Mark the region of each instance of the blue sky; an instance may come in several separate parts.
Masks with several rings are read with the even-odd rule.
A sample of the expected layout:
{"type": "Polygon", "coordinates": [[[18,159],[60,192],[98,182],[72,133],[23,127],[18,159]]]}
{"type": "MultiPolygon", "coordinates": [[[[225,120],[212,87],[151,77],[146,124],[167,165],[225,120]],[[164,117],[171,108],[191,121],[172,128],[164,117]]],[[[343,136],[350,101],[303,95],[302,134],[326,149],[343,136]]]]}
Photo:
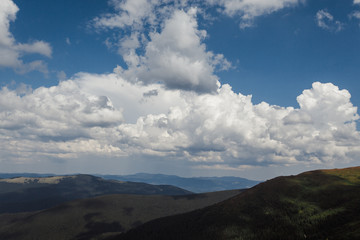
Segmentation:
{"type": "Polygon", "coordinates": [[[2,171],[115,173],[158,172],[185,176],[206,175],[236,175],[256,179],[296,173],[310,169],[359,165],[360,138],[357,108],[360,104],[360,86],[358,80],[360,73],[360,3],[356,0],[273,0],[269,1],[233,0],[182,1],[176,0],[120,0],[58,1],[36,0],[32,1],[6,0],[1,3],[0,14],[0,84],[2,88],[0,96],[0,134],[2,143],[0,161],[2,171]]]}

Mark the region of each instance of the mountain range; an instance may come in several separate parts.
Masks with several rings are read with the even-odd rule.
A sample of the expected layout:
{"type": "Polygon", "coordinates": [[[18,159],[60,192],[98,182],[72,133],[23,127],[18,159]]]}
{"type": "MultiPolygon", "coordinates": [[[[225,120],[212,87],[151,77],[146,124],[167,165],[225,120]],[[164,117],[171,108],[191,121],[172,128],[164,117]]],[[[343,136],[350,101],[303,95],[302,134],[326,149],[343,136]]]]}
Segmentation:
{"type": "MultiPolygon", "coordinates": [[[[261,182],[238,177],[193,177],[189,178],[181,177],[174,175],[155,174],[143,173],[136,173],[138,174],[126,175],[107,175],[95,174],[95,176],[110,180],[114,180],[146,183],[154,185],[170,185],[174,186],[196,193],[201,193],[218,191],[249,188],[261,182]]],[[[57,176],[54,174],[47,174],[25,173],[0,173],[0,178],[30,177],[44,177],[57,176]]]]}
{"type": "Polygon", "coordinates": [[[167,239],[203,239],[218,240],[222,239],[273,240],[327,239],[346,240],[360,239],[360,167],[353,168],[309,171],[295,176],[282,176],[258,184],[248,189],[195,194],[183,189],[167,185],[155,185],[106,179],[88,175],[40,177],[22,177],[0,180],[0,196],[2,211],[0,215],[0,240],[52,239],[56,240],[67,239],[79,240],[92,239],[106,240],[167,239]],[[56,202],[57,197],[62,201],[56,202]],[[35,205],[37,210],[32,210],[35,205]]]}
{"type": "Polygon", "coordinates": [[[143,182],[145,183],[158,185],[161,184],[166,184],[175,186],[195,193],[199,193],[219,191],[228,190],[249,188],[261,182],[238,177],[194,177],[186,178],[173,175],[156,174],[140,173],[130,175],[98,175],[106,179],[113,179],[123,181],[143,182]]]}

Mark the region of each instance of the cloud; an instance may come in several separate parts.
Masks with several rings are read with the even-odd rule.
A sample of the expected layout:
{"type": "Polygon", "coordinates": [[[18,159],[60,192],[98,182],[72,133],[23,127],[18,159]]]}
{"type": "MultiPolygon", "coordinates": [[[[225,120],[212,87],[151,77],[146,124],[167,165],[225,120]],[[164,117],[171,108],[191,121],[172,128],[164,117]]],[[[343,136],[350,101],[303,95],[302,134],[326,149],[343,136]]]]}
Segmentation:
{"type": "Polygon", "coordinates": [[[5,157],[14,161],[21,159],[47,159],[51,158],[76,160],[86,158],[90,153],[94,156],[112,158],[121,157],[143,159],[156,157],[160,161],[178,160],[197,168],[243,169],[253,166],[279,166],[297,164],[331,164],[355,160],[360,152],[360,134],[356,129],[356,122],[359,118],[356,107],[352,105],[349,92],[329,83],[314,83],[311,89],[304,90],[297,98],[300,108],[274,106],[266,103],[252,104],[251,97],[233,92],[229,85],[222,85],[215,94],[197,94],[193,92],[166,89],[162,84],[139,85],[139,83],[131,83],[115,73],[100,75],[81,73],[69,80],[60,82],[58,86],[18,92],[3,88],[0,92],[0,130],[1,160],[5,157]]]}
{"type": "Polygon", "coordinates": [[[351,19],[352,18],[360,19],[360,11],[355,11],[349,15],[351,19]]]}
{"type": "Polygon", "coordinates": [[[67,45],[71,45],[71,41],[69,37],[66,37],[65,41],[67,45]]]}
{"type": "Polygon", "coordinates": [[[338,32],[344,29],[344,24],[339,21],[333,19],[335,18],[325,9],[322,10],[319,10],[316,15],[316,22],[319,27],[325,30],[327,30],[333,32],[338,32]]]}
{"type": "Polygon", "coordinates": [[[85,92],[94,95],[108,96],[112,101],[116,109],[122,109],[124,119],[128,123],[135,123],[139,117],[148,115],[149,114],[159,114],[168,112],[171,106],[186,106],[181,92],[176,90],[166,90],[163,85],[158,83],[145,85],[138,83],[133,83],[124,79],[118,74],[98,74],[100,75],[85,73],[79,73],[71,79],[78,84],[80,89],[85,92]]]}
{"type": "MultiPolygon", "coordinates": [[[[138,49],[141,45],[139,41],[139,32],[135,32],[130,35],[131,36],[126,36],[119,41],[118,45],[119,49],[118,50],[119,54],[124,56],[128,55],[136,49],[138,49]]],[[[135,64],[134,62],[133,64],[135,64]]]]}
{"type": "Polygon", "coordinates": [[[146,85],[156,83],[163,83],[167,89],[178,89],[203,93],[208,92],[215,92],[219,86],[218,78],[213,72],[230,69],[231,63],[221,54],[216,54],[206,50],[206,46],[202,42],[206,36],[206,31],[198,29],[197,16],[197,8],[190,8],[186,11],[177,9],[176,0],[173,4],[167,5],[161,1],[127,1],[123,2],[115,1],[110,1],[118,13],[113,16],[106,15],[100,18],[95,18],[94,23],[95,27],[100,28],[119,28],[125,31],[130,28],[129,33],[114,43],[109,39],[106,40],[106,44],[109,48],[118,47],[118,53],[122,55],[125,62],[126,62],[127,68],[118,67],[116,72],[125,79],[134,82],[139,82],[146,85]],[[143,24],[149,24],[155,29],[148,31],[142,30],[143,24]],[[141,5],[140,10],[135,11],[137,5],[141,5]],[[163,15],[165,9],[170,11],[163,15]],[[161,4],[166,6],[156,7],[161,4]]]}
{"type": "Polygon", "coordinates": [[[0,67],[9,67],[14,69],[20,73],[25,73],[31,71],[37,70],[46,74],[48,72],[47,66],[43,61],[39,60],[34,61],[29,63],[24,63],[21,58],[23,54],[39,54],[47,57],[51,57],[52,52],[50,44],[43,41],[35,41],[31,43],[17,43],[13,36],[9,30],[10,24],[11,21],[15,21],[16,17],[16,13],[20,10],[11,0],[2,0],[0,4],[0,67]]]}
{"type": "Polygon", "coordinates": [[[112,138],[117,125],[123,122],[122,110],[115,110],[109,97],[89,94],[81,90],[76,82],[69,80],[49,88],[42,87],[31,91],[25,87],[20,90],[13,91],[3,87],[0,92],[0,163],[12,166],[19,164],[23,166],[31,165],[36,167],[37,171],[44,166],[49,166],[55,161],[58,168],[66,167],[58,164],[71,159],[69,166],[74,166],[79,159],[85,160],[96,157],[103,158],[108,156],[117,157],[122,155],[121,149],[113,146],[110,142],[116,143],[116,139],[112,138]]]}
{"type": "MultiPolygon", "coordinates": [[[[355,18],[356,20],[360,20],[360,11],[353,11],[352,13],[347,16],[351,19],[355,18]]],[[[360,24],[359,25],[360,27],[360,24]]]]}
{"type": "Polygon", "coordinates": [[[241,18],[240,28],[244,28],[253,26],[253,22],[254,18],[264,15],[270,14],[281,9],[298,5],[303,0],[207,0],[207,4],[208,3],[212,5],[219,6],[222,8],[224,13],[230,16],[240,16],[241,18]]]}
{"type": "MultiPolygon", "coordinates": [[[[92,23],[96,28],[101,29],[113,29],[117,28],[121,29],[130,28],[134,31],[135,30],[142,30],[145,25],[153,29],[157,27],[163,20],[171,16],[174,11],[178,9],[187,9],[191,5],[190,1],[184,0],[108,0],[109,4],[114,8],[115,12],[113,13],[108,13],[98,17],[94,18],[92,23]]],[[[195,3],[198,1],[192,1],[195,3]]]]}
{"type": "Polygon", "coordinates": [[[67,140],[90,137],[86,129],[98,127],[103,128],[107,128],[117,124],[123,120],[122,113],[114,109],[110,100],[104,96],[96,96],[84,93],[79,88],[77,84],[71,81],[63,81],[57,86],[48,88],[42,87],[35,90],[22,96],[6,88],[2,88],[0,95],[1,102],[0,105],[0,127],[1,131],[4,135],[11,136],[18,138],[39,141],[52,141],[67,140]]]}
{"type": "Polygon", "coordinates": [[[97,156],[100,159],[111,157],[130,156],[130,147],[125,154],[121,148],[127,149],[122,136],[118,130],[118,126],[124,123],[124,113],[128,122],[132,121],[131,117],[137,119],[140,114],[167,112],[169,103],[180,106],[178,92],[166,91],[159,85],[140,86],[132,84],[120,78],[116,74],[104,75],[94,75],[86,73],[78,73],[73,80],[61,81],[59,85],[48,88],[44,87],[33,90],[24,85],[14,91],[3,87],[0,92],[0,160],[15,163],[35,163],[40,160],[47,164],[54,160],[70,160],[69,166],[76,164],[76,160],[93,158],[97,156]],[[104,94],[114,97],[115,104],[104,94]]]}
{"type": "MultiPolygon", "coordinates": [[[[52,87],[42,87],[34,90],[23,84],[14,90],[6,88],[0,89],[0,162],[9,161],[33,164],[38,161],[66,160],[71,167],[90,158],[102,159],[111,158],[115,161],[142,162],[156,158],[157,162],[176,161],[197,169],[220,169],[231,170],[248,169],[260,166],[284,166],[300,164],[331,164],[356,160],[360,153],[360,134],[355,127],[359,118],[356,107],[350,102],[351,94],[330,83],[313,83],[312,88],[305,90],[297,98],[299,108],[277,106],[266,103],[254,104],[251,97],[234,92],[228,84],[221,85],[215,71],[227,69],[232,66],[224,56],[207,50],[204,41],[208,32],[199,29],[197,18],[198,10],[184,1],[174,1],[146,0],[123,1],[111,0],[115,13],[104,15],[94,19],[93,24],[99,29],[117,29],[122,37],[108,41],[109,47],[116,47],[126,62],[126,67],[117,66],[111,74],[78,73],[67,80],[65,72],[59,72],[60,83],[52,87]],[[150,25],[150,30],[144,30],[145,25],[150,25]]],[[[24,44],[16,43],[7,25],[16,18],[17,6],[9,1],[0,1],[5,7],[0,9],[1,24],[0,31],[1,51],[19,65],[8,65],[20,71],[42,70],[46,74],[47,68],[41,60],[25,64],[20,60],[23,53],[37,53],[51,58],[51,46],[41,41],[24,44]]],[[[299,1],[220,1],[208,1],[223,8],[223,12],[231,16],[240,15],[244,24],[251,24],[255,17],[273,12],[286,7],[296,5],[299,1]]],[[[320,9],[318,22],[329,28],[338,24],[327,11],[320,9]]]]}
{"type": "Polygon", "coordinates": [[[341,159],[345,161],[351,159],[353,154],[359,152],[359,134],[356,130],[357,110],[350,102],[350,94],[345,90],[340,90],[332,84],[322,84],[317,82],[313,84],[313,88],[305,91],[298,98],[300,109],[276,107],[263,102],[257,105],[252,104],[251,97],[234,93],[228,85],[223,85],[215,95],[211,94],[191,96],[186,96],[186,107],[173,107],[168,114],[156,115],[150,115],[139,118],[136,125],[122,125],[120,129],[124,136],[131,135],[127,140],[134,146],[140,146],[139,151],[155,152],[160,155],[180,156],[193,162],[213,164],[224,164],[224,166],[237,167],[244,165],[294,164],[299,162],[318,163],[332,163],[341,159]]]}
{"type": "Polygon", "coordinates": [[[41,60],[37,60],[24,64],[23,63],[19,66],[17,66],[16,72],[21,73],[19,74],[24,74],[35,70],[41,72],[46,76],[47,76],[49,72],[48,69],[47,64],[45,63],[41,60]]]}
{"type": "Polygon", "coordinates": [[[222,55],[215,55],[211,52],[207,52],[204,44],[202,44],[202,39],[206,36],[206,32],[198,30],[198,26],[195,17],[196,9],[190,9],[187,13],[181,10],[175,11],[172,17],[164,22],[164,26],[160,33],[150,33],[150,40],[146,46],[144,56],[138,56],[134,51],[130,51],[124,58],[130,68],[126,70],[119,69],[119,74],[123,75],[125,79],[142,82],[146,84],[160,82],[170,89],[176,89],[189,90],[199,92],[215,92],[218,87],[218,80],[217,76],[213,74],[215,66],[218,65],[224,66],[229,64],[222,55]]]}
{"type": "Polygon", "coordinates": [[[94,23],[95,27],[100,28],[123,28],[129,26],[136,28],[142,28],[144,21],[152,22],[156,21],[156,17],[154,13],[154,7],[162,2],[160,1],[136,0],[128,0],[124,1],[118,0],[112,0],[108,2],[115,8],[116,12],[111,14],[109,13],[102,16],[94,18],[94,23]]]}
{"type": "Polygon", "coordinates": [[[64,71],[60,71],[56,73],[58,80],[63,81],[67,79],[67,76],[65,72],[64,71]]]}
{"type": "Polygon", "coordinates": [[[153,96],[157,96],[158,94],[158,90],[156,89],[152,89],[154,90],[151,90],[147,92],[143,93],[143,96],[146,98],[153,96]]]}
{"type": "Polygon", "coordinates": [[[43,41],[36,41],[30,44],[20,44],[20,43],[16,46],[16,50],[27,53],[35,53],[43,55],[50,58],[52,53],[52,52],[51,48],[49,44],[43,41]]]}
{"type": "Polygon", "coordinates": [[[354,4],[360,4],[360,0],[354,0],[354,4]]]}

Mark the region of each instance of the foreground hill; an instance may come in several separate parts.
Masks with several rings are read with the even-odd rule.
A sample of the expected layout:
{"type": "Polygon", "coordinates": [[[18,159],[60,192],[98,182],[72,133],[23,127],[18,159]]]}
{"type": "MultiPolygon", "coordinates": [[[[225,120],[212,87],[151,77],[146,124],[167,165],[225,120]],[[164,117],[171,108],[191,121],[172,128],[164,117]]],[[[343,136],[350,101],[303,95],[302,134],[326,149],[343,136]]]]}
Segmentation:
{"type": "Polygon", "coordinates": [[[156,174],[140,173],[130,175],[98,175],[106,179],[114,179],[123,181],[142,182],[150,184],[167,184],[175,186],[197,193],[211,192],[218,191],[249,188],[259,183],[259,181],[255,181],[243,178],[237,177],[196,177],[186,178],[173,175],[156,174]]]}
{"type": "Polygon", "coordinates": [[[313,171],[290,177],[279,177],[260,184],[235,197],[210,207],[188,213],[155,220],[141,226],[126,233],[110,239],[218,239],[234,239],[259,240],[264,239],[268,240],[295,239],[337,239],[360,239],[360,166],[355,168],[313,171]]]}
{"type": "Polygon", "coordinates": [[[75,239],[79,240],[100,239],[126,231],[141,224],[154,219],[175,214],[183,213],[208,206],[232,197],[240,193],[238,190],[182,196],[169,196],[153,195],[149,196],[139,195],[110,195],[87,199],[73,201],[65,203],[53,208],[38,212],[32,213],[4,214],[0,215],[0,240],[25,240],[29,239],[46,240],[52,240],[75,239]]]}
{"type": "Polygon", "coordinates": [[[99,177],[95,177],[90,175],[75,175],[71,176],[64,176],[42,177],[33,178],[27,177],[22,177],[7,179],[0,179],[0,213],[9,213],[30,211],[34,211],[49,208],[70,200],[80,199],[109,194],[130,194],[153,195],[179,195],[190,194],[191,192],[172,186],[166,185],[152,185],[144,183],[127,182],[123,182],[112,180],[105,180],[99,177]]]}

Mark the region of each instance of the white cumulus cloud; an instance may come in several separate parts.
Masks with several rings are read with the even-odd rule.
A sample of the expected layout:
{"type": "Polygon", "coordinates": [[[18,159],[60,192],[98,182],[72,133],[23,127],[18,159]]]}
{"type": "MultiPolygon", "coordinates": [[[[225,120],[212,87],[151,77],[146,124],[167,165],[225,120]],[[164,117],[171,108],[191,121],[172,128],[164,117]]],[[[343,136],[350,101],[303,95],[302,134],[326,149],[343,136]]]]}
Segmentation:
{"type": "Polygon", "coordinates": [[[139,117],[148,115],[149,114],[159,114],[168,112],[171,106],[184,106],[185,103],[181,92],[176,90],[166,90],[162,84],[152,84],[144,85],[140,83],[132,83],[124,79],[117,74],[99,74],[99,75],[87,73],[78,73],[73,79],[83,91],[95,95],[108,96],[116,109],[122,109],[124,120],[129,123],[135,123],[139,117]]]}
{"type": "Polygon", "coordinates": [[[2,0],[0,3],[0,67],[10,67],[21,73],[24,73],[35,70],[42,72],[46,74],[48,72],[46,64],[42,61],[38,60],[28,63],[24,63],[21,58],[23,54],[34,54],[34,53],[43,55],[47,57],[51,57],[52,52],[50,44],[46,42],[42,41],[35,41],[31,43],[18,43],[14,38],[9,29],[11,21],[15,21],[16,17],[16,13],[20,10],[13,1],[9,0],[2,0]]]}
{"type": "Polygon", "coordinates": [[[53,160],[74,159],[85,155],[100,156],[104,157],[108,155],[117,156],[123,154],[119,148],[113,146],[110,142],[117,143],[112,137],[115,127],[123,122],[123,116],[121,111],[114,108],[111,101],[108,97],[99,95],[93,95],[82,91],[76,82],[70,80],[62,81],[59,85],[48,88],[44,87],[33,90],[26,88],[25,91],[13,91],[3,87],[0,92],[0,163],[11,162],[14,164],[35,164],[42,159],[46,165],[53,160]]]}
{"type": "MultiPolygon", "coordinates": [[[[356,108],[351,102],[349,92],[330,83],[315,82],[310,89],[305,90],[297,98],[298,108],[271,105],[265,102],[254,104],[251,96],[234,92],[228,84],[221,85],[215,73],[217,69],[228,69],[231,65],[224,56],[209,51],[204,43],[207,33],[199,28],[197,18],[198,8],[189,6],[188,1],[146,0],[111,0],[115,13],[97,17],[92,23],[99,29],[116,29],[123,35],[114,42],[107,41],[109,47],[116,46],[126,62],[126,67],[117,66],[111,74],[78,73],[67,81],[65,72],[58,72],[59,85],[32,89],[24,84],[13,90],[5,87],[0,90],[0,162],[7,162],[36,164],[36,161],[68,160],[71,167],[91,156],[98,159],[112,158],[116,161],[143,161],[156,158],[156,162],[176,160],[196,169],[224,169],[228,170],[245,169],[261,166],[285,166],[297,164],[330,164],[356,161],[360,153],[360,133],[356,128],[356,123],[359,119],[356,108]],[[150,30],[144,30],[144,25],[150,25],[150,30]]],[[[0,53],[5,57],[0,57],[0,65],[10,67],[22,72],[37,70],[47,73],[46,65],[41,60],[24,64],[20,57],[26,53],[37,53],[51,58],[51,46],[45,42],[17,43],[9,31],[9,23],[15,19],[18,8],[11,0],[2,0],[0,4],[0,53]]],[[[232,16],[240,15],[244,27],[256,17],[298,4],[300,0],[241,0],[207,0],[210,4],[220,6],[225,14],[232,16]]],[[[340,31],[343,25],[325,10],[319,10],[316,18],[318,26],[332,31],[340,31]]]]}
{"type": "Polygon", "coordinates": [[[106,39],[106,45],[111,48],[117,47],[127,65],[127,69],[118,68],[118,73],[128,80],[145,84],[162,83],[169,89],[178,89],[202,92],[215,92],[218,87],[218,79],[214,72],[218,70],[220,71],[230,69],[231,63],[221,54],[215,54],[211,51],[207,51],[203,41],[206,36],[206,30],[198,30],[197,15],[197,9],[188,5],[186,1],[147,1],[139,0],[135,1],[110,1],[117,12],[113,14],[108,14],[94,19],[93,23],[95,27],[102,29],[111,29],[116,28],[126,33],[119,39],[106,39]],[[151,27],[143,29],[144,24],[151,27]],[[187,10],[178,9],[182,7],[187,10]]]}
{"type": "Polygon", "coordinates": [[[143,159],[154,157],[163,161],[179,160],[200,169],[214,168],[231,169],[242,169],[254,166],[279,166],[295,164],[332,164],[341,162],[354,161],[360,152],[360,134],[356,129],[356,122],[359,118],[356,107],[352,105],[349,92],[329,83],[314,83],[311,89],[306,90],[297,98],[300,108],[274,106],[266,103],[253,104],[250,96],[235,93],[228,84],[222,85],[214,94],[199,94],[192,92],[177,90],[169,90],[160,84],[139,85],[125,80],[116,74],[95,75],[81,72],[71,80],[63,81],[57,86],[17,92],[4,88],[0,91],[0,131],[1,159],[11,159],[15,162],[30,156],[34,159],[83,159],[89,154],[100,157],[121,157],[143,159]]]}
{"type": "Polygon", "coordinates": [[[195,18],[196,9],[191,9],[187,12],[181,11],[175,11],[172,17],[164,22],[164,26],[161,32],[150,34],[150,40],[146,46],[144,56],[138,56],[135,52],[130,52],[125,58],[129,66],[128,70],[118,71],[127,79],[134,81],[139,81],[145,83],[153,83],[160,82],[170,89],[175,89],[192,90],[198,92],[214,92],[218,87],[218,78],[213,73],[216,65],[224,65],[229,64],[222,55],[216,55],[211,52],[206,51],[206,47],[202,42],[202,38],[206,37],[206,32],[198,30],[197,22],[195,18]]]}
{"type": "Polygon", "coordinates": [[[25,139],[44,140],[63,140],[85,137],[89,137],[85,129],[96,127],[106,128],[117,124],[123,120],[121,111],[116,111],[113,107],[111,102],[106,96],[96,96],[85,93],[81,91],[76,83],[72,81],[63,81],[57,86],[48,88],[42,87],[35,90],[22,96],[4,87],[0,93],[1,102],[0,107],[1,114],[0,127],[4,135],[16,134],[14,136],[20,137],[25,139]],[[16,129],[16,133],[11,131],[16,129]]]}
{"type": "Polygon", "coordinates": [[[352,160],[352,154],[359,152],[359,134],[356,130],[357,110],[350,102],[350,94],[345,90],[339,90],[336,86],[329,84],[314,83],[312,89],[306,90],[298,98],[300,109],[276,107],[263,102],[255,106],[251,101],[251,96],[246,96],[234,93],[228,85],[223,85],[217,94],[194,95],[186,97],[187,103],[185,107],[173,107],[168,114],[150,115],[139,118],[135,125],[122,125],[120,128],[124,136],[128,136],[127,141],[132,142],[132,146],[139,146],[138,151],[151,151],[160,154],[181,156],[192,161],[210,164],[216,163],[236,167],[243,165],[256,165],[289,164],[301,162],[318,163],[352,160]]]}

